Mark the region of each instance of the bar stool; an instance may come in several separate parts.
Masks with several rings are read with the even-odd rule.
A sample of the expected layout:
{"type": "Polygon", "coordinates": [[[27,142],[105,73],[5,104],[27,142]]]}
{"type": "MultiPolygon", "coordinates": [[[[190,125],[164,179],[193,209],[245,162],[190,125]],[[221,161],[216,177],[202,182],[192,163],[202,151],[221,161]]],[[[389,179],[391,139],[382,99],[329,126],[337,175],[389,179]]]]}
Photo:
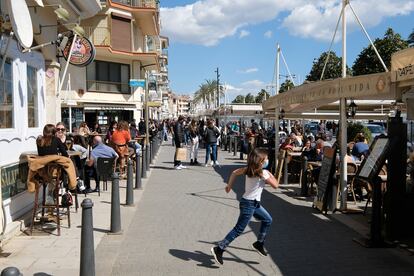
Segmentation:
{"type": "MultiPolygon", "coordinates": [[[[54,210],[56,210],[56,221],[58,233],[59,237],[61,233],[60,224],[60,207],[59,200],[60,194],[61,182],[60,178],[62,173],[61,171],[62,169],[60,165],[56,163],[52,162],[47,164],[45,168],[41,168],[47,171],[47,175],[51,177],[48,179],[41,178],[40,181],[41,185],[37,185],[35,191],[35,198],[32,216],[32,220],[30,228],[30,235],[32,235],[35,220],[39,207],[41,210],[42,216],[40,220],[43,226],[44,220],[45,209],[52,209],[52,215],[54,210]],[[50,184],[54,183],[55,185],[53,193],[54,204],[46,204],[46,189],[48,183],[50,184]],[[39,194],[40,186],[42,186],[43,190],[43,197],[42,202],[39,206],[39,194]]],[[[70,216],[70,206],[63,208],[67,208],[68,225],[69,229],[71,227],[70,216]]]]}

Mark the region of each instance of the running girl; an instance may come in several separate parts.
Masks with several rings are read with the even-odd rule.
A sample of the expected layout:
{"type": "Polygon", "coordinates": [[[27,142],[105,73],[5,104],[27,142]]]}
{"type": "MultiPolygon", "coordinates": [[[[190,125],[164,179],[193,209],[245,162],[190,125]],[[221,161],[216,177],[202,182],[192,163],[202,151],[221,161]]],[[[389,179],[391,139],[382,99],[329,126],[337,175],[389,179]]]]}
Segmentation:
{"type": "Polygon", "coordinates": [[[247,161],[247,167],[237,169],[232,172],[225,190],[228,194],[230,192],[236,177],[241,175],[245,175],[245,192],[240,201],[240,214],[236,225],[218,245],[210,249],[217,263],[223,265],[223,253],[228,245],[244,231],[252,216],[262,221],[261,226],[257,241],[252,244],[252,248],[256,250],[261,256],[268,256],[264,249],[264,241],[272,222],[272,218],[265,208],[262,207],[260,203],[261,195],[265,184],[269,184],[274,188],[278,188],[278,182],[275,178],[269,171],[265,169],[269,163],[266,150],[254,149],[249,155],[247,161]]]}

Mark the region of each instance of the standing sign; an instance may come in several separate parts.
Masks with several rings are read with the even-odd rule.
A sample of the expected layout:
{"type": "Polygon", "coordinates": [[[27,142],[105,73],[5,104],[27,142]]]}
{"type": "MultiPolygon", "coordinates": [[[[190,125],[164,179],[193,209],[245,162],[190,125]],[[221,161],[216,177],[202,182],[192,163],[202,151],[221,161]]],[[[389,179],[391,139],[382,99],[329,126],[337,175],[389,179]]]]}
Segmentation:
{"type": "Polygon", "coordinates": [[[372,144],[370,148],[370,153],[367,158],[365,158],[360,167],[361,167],[357,176],[356,177],[362,178],[368,182],[372,183],[374,177],[378,175],[385,161],[387,152],[389,151],[389,137],[380,137],[382,138],[377,137],[372,144]]]}
{"type": "Polygon", "coordinates": [[[282,175],[282,171],[284,163],[284,161],[286,154],[286,150],[280,150],[276,160],[277,164],[275,174],[275,178],[276,178],[279,183],[282,175]]]}
{"type": "Polygon", "coordinates": [[[318,180],[317,187],[317,194],[314,200],[313,206],[317,208],[322,212],[327,210],[327,203],[332,193],[333,179],[334,174],[336,169],[336,163],[335,165],[336,157],[336,149],[334,146],[333,148],[325,147],[323,153],[323,159],[318,180]]]}
{"type": "Polygon", "coordinates": [[[63,51],[64,60],[68,60],[69,52],[71,48],[72,42],[75,44],[72,51],[71,57],[69,63],[76,66],[83,67],[88,65],[94,60],[96,52],[94,46],[87,38],[78,36],[76,37],[76,41],[74,42],[73,41],[74,36],[71,36],[69,39],[67,44],[63,51]]]}

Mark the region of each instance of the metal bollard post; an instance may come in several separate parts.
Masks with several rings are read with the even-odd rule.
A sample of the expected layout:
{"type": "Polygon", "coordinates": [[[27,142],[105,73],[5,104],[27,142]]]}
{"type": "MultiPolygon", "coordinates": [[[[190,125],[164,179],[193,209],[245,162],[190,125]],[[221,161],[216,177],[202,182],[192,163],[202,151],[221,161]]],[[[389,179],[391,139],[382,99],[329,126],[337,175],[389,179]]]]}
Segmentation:
{"type": "Polygon", "coordinates": [[[147,153],[146,158],[146,168],[147,172],[150,171],[150,148],[148,148],[150,145],[147,146],[146,155],[147,153]]]}
{"type": "Polygon", "coordinates": [[[142,178],[141,172],[142,168],[141,167],[141,153],[136,153],[136,164],[135,181],[135,189],[142,189],[142,181],[141,176],[142,178]]]}
{"type": "Polygon", "coordinates": [[[21,276],[24,275],[20,273],[19,269],[18,269],[15,267],[6,267],[6,268],[2,270],[1,275],[2,276],[21,276]]]}
{"type": "Polygon", "coordinates": [[[243,146],[244,144],[242,139],[240,139],[240,160],[244,160],[243,153],[244,146],[243,148],[243,146]]]}
{"type": "Polygon", "coordinates": [[[235,137],[234,136],[233,147],[233,156],[236,156],[237,150],[237,139],[239,138],[235,137]]]}
{"type": "Polygon", "coordinates": [[[126,205],[128,206],[132,206],[134,205],[134,201],[133,182],[133,167],[132,160],[129,159],[128,161],[127,170],[127,180],[126,199],[126,205]]]}
{"type": "Polygon", "coordinates": [[[120,206],[119,185],[119,177],[117,173],[114,173],[113,176],[112,182],[111,203],[111,218],[110,231],[112,234],[116,234],[120,232],[121,232],[121,223],[120,206]]]}
{"type": "Polygon", "coordinates": [[[228,153],[231,153],[231,142],[232,138],[230,135],[228,138],[228,153]]]}
{"type": "Polygon", "coordinates": [[[150,161],[151,164],[154,164],[155,154],[155,143],[153,139],[150,143],[151,144],[150,161]]]}
{"type": "Polygon", "coordinates": [[[146,153],[147,147],[144,145],[142,148],[142,155],[141,153],[142,157],[142,178],[147,178],[147,169],[146,167],[147,163],[146,159],[147,155],[146,153]]]}
{"type": "Polygon", "coordinates": [[[301,196],[307,196],[308,194],[308,186],[307,179],[308,181],[307,175],[308,159],[305,155],[302,160],[302,173],[300,181],[301,183],[301,196]]]}
{"type": "Polygon", "coordinates": [[[284,183],[285,185],[288,184],[288,157],[286,156],[284,160],[284,183]]]}
{"type": "Polygon", "coordinates": [[[372,247],[379,247],[383,246],[384,242],[382,234],[382,212],[381,208],[382,204],[382,196],[381,185],[382,181],[380,177],[376,176],[373,180],[373,184],[372,207],[372,212],[370,232],[371,244],[372,247]]]}
{"type": "Polygon", "coordinates": [[[82,201],[81,205],[82,209],[82,216],[81,239],[80,266],[80,276],[95,276],[95,264],[94,245],[93,222],[93,213],[92,209],[94,204],[90,198],[87,198],[82,201]]]}

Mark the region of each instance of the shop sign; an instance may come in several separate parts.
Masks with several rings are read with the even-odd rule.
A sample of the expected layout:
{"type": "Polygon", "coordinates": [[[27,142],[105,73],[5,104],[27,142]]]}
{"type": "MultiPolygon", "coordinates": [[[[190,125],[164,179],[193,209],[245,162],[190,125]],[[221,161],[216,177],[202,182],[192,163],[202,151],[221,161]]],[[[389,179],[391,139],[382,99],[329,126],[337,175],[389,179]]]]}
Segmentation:
{"type": "Polygon", "coordinates": [[[140,87],[145,88],[145,79],[130,79],[129,82],[129,86],[132,87],[140,87]]]}
{"type": "MultiPolygon", "coordinates": [[[[73,47],[71,57],[69,62],[73,65],[81,67],[87,66],[89,64],[94,60],[96,52],[94,45],[86,38],[84,37],[77,36],[75,43],[73,47]]],[[[74,36],[71,36],[66,46],[63,51],[64,60],[68,60],[69,53],[73,40],[74,36]]]]}
{"type": "Polygon", "coordinates": [[[2,194],[2,199],[4,200],[12,197],[26,190],[27,188],[28,162],[18,163],[6,166],[0,168],[0,178],[2,194]]]}

